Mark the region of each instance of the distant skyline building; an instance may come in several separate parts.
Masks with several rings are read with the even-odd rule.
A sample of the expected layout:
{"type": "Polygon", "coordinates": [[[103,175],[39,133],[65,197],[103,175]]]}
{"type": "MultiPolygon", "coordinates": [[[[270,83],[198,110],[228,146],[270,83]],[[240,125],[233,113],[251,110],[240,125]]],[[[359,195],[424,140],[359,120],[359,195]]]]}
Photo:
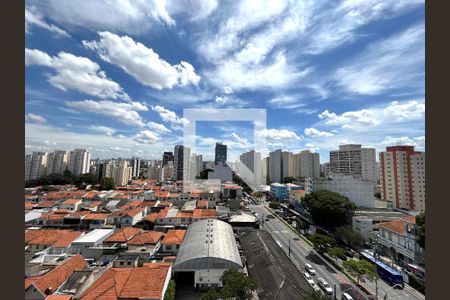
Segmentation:
{"type": "Polygon", "coordinates": [[[182,145],[176,145],[174,148],[174,158],[173,179],[176,180],[190,180],[191,178],[190,172],[191,160],[190,148],[182,145]]]}
{"type": "Polygon", "coordinates": [[[56,173],[61,174],[67,169],[68,165],[68,159],[69,155],[68,151],[64,150],[56,150],[53,152],[48,154],[48,158],[47,169],[46,173],[49,174],[56,173]]]}
{"type": "Polygon", "coordinates": [[[275,182],[282,183],[285,177],[292,176],[293,170],[292,157],[292,153],[287,151],[282,151],[280,148],[274,151],[269,153],[269,174],[270,180],[273,184],[275,182]]]}
{"type": "Polygon", "coordinates": [[[346,175],[354,175],[360,177],[364,180],[376,182],[376,152],[375,148],[364,148],[359,144],[348,144],[346,145],[340,145],[338,150],[334,150],[330,151],[330,171],[333,173],[338,173],[346,175]]]}
{"type": "Polygon", "coordinates": [[[199,154],[201,155],[196,155],[195,162],[196,176],[199,176],[201,171],[203,171],[204,167],[203,169],[203,155],[199,154]]]}
{"type": "Polygon", "coordinates": [[[261,153],[253,150],[247,152],[245,152],[240,155],[240,161],[254,174],[252,180],[253,184],[259,185],[263,183],[262,166],[261,153]]]}
{"type": "Polygon", "coordinates": [[[71,151],[69,155],[68,169],[73,175],[78,176],[89,172],[90,162],[90,158],[91,154],[85,149],[76,149],[72,151],[71,151]]]}
{"type": "Polygon", "coordinates": [[[163,157],[162,164],[164,166],[170,161],[174,162],[174,156],[173,152],[166,151],[163,153],[163,157]]]}
{"type": "Polygon", "coordinates": [[[131,160],[132,173],[132,177],[136,178],[139,177],[140,173],[141,163],[141,159],[137,157],[133,157],[131,160]]]}
{"type": "Polygon", "coordinates": [[[47,166],[47,162],[48,156],[47,152],[32,152],[32,154],[26,155],[25,160],[25,181],[37,179],[45,175],[46,174],[47,166]]]}
{"type": "Polygon", "coordinates": [[[112,165],[111,172],[111,176],[114,180],[116,186],[123,186],[127,185],[128,181],[132,179],[132,173],[133,169],[131,165],[130,167],[128,163],[126,160],[121,160],[116,163],[112,165]]]}
{"type": "Polygon", "coordinates": [[[216,143],[215,148],[215,164],[218,164],[218,162],[226,163],[227,159],[227,145],[220,143],[216,143]]]}
{"type": "Polygon", "coordinates": [[[294,172],[293,176],[299,178],[297,177],[308,178],[316,178],[320,177],[320,158],[319,153],[313,153],[308,150],[305,150],[293,155],[293,164],[294,172]]]}
{"type": "Polygon", "coordinates": [[[392,207],[423,212],[425,211],[425,152],[414,151],[414,146],[393,146],[387,147],[385,152],[380,152],[379,157],[381,170],[380,174],[381,190],[381,195],[382,199],[389,201],[394,205],[392,207]]]}

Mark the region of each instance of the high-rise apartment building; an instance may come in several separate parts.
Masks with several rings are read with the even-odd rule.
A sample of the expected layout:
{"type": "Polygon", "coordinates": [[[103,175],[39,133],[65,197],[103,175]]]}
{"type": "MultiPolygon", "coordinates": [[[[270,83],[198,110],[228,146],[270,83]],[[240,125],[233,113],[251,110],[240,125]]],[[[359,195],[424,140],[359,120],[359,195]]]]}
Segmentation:
{"type": "Polygon", "coordinates": [[[351,144],[346,145],[340,145],[338,150],[330,151],[330,170],[334,173],[340,173],[346,175],[353,175],[361,178],[365,180],[376,182],[376,150],[373,148],[362,148],[361,145],[351,144]]]}
{"type": "Polygon", "coordinates": [[[268,184],[270,182],[269,171],[269,163],[270,159],[269,157],[265,157],[262,161],[262,170],[263,184],[268,184]]]}
{"type": "Polygon", "coordinates": [[[220,143],[216,143],[215,150],[215,164],[218,164],[218,162],[226,163],[227,159],[227,146],[224,144],[220,143]]]}
{"type": "Polygon", "coordinates": [[[292,153],[290,152],[280,150],[282,149],[278,149],[269,153],[269,176],[271,182],[275,182],[282,183],[285,177],[290,177],[292,172],[293,168],[291,168],[292,160],[292,153]]]}
{"type": "Polygon", "coordinates": [[[76,149],[72,151],[71,151],[69,155],[68,168],[69,171],[74,175],[78,176],[89,172],[90,160],[90,158],[91,154],[85,149],[76,149]]]}
{"type": "Polygon", "coordinates": [[[176,180],[188,180],[192,179],[190,173],[191,159],[190,148],[182,145],[176,145],[174,148],[174,160],[173,179],[176,180]]]}
{"type": "Polygon", "coordinates": [[[171,152],[165,151],[163,154],[162,166],[164,166],[170,161],[174,162],[174,156],[173,152],[171,152]]]}
{"type": "Polygon", "coordinates": [[[196,174],[194,175],[199,176],[201,171],[203,171],[203,156],[201,155],[196,155],[195,160],[195,164],[196,174]]]}
{"type": "Polygon", "coordinates": [[[48,153],[44,152],[33,152],[32,154],[28,155],[26,155],[25,160],[25,181],[37,179],[45,175],[46,174],[48,153]]]}
{"type": "Polygon", "coordinates": [[[308,150],[305,150],[293,155],[293,164],[294,172],[293,176],[299,178],[297,177],[310,178],[316,178],[320,177],[320,157],[318,153],[313,153],[308,150]]]}
{"type": "Polygon", "coordinates": [[[53,152],[48,154],[47,170],[47,174],[57,173],[61,174],[67,169],[68,165],[68,155],[69,157],[68,151],[62,150],[57,150],[53,152]]]}
{"type": "Polygon", "coordinates": [[[262,184],[264,182],[262,172],[262,168],[261,153],[253,150],[247,152],[245,152],[240,155],[240,160],[254,175],[252,179],[252,182],[258,185],[262,184]]]}
{"type": "Polygon", "coordinates": [[[132,173],[132,177],[135,178],[139,177],[140,173],[141,163],[141,159],[137,157],[133,157],[131,160],[132,173]]]}
{"type": "Polygon", "coordinates": [[[392,202],[393,207],[424,212],[425,210],[425,152],[419,152],[414,150],[414,146],[393,146],[386,148],[386,152],[381,152],[379,155],[381,171],[380,173],[381,191],[381,195],[383,199],[392,202]]]}
{"type": "Polygon", "coordinates": [[[121,160],[116,163],[112,165],[111,172],[111,176],[114,180],[116,186],[125,186],[132,177],[132,170],[133,170],[132,166],[129,166],[127,161],[123,160],[121,160]]]}

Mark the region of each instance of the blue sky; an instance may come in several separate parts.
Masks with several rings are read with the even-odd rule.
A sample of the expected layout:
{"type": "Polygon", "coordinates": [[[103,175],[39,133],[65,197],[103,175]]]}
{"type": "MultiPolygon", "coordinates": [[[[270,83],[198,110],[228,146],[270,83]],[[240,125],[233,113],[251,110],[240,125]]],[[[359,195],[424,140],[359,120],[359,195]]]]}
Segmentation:
{"type": "MultiPolygon", "coordinates": [[[[388,145],[411,144],[424,151],[425,105],[424,80],[424,1],[405,0],[323,1],[240,1],[188,0],[118,1],[114,6],[107,1],[26,1],[25,22],[25,96],[26,152],[84,147],[90,150],[94,158],[139,156],[158,160],[164,150],[173,150],[173,146],[183,142],[184,108],[263,108],[267,110],[267,130],[257,133],[267,139],[269,150],[279,148],[297,152],[306,148],[320,153],[322,163],[329,160],[329,150],[338,148],[340,143],[358,143],[382,150],[388,145]]],[[[231,160],[253,147],[253,123],[240,121],[197,122],[196,143],[198,151],[211,160],[215,141],[222,141],[229,145],[231,160]]]]}

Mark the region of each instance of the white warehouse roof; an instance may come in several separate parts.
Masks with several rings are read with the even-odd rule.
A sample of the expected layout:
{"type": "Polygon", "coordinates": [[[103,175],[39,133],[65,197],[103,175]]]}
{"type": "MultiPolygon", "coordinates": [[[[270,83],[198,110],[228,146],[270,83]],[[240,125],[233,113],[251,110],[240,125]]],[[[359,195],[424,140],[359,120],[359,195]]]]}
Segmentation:
{"type": "Polygon", "coordinates": [[[106,238],[114,233],[114,229],[94,229],[86,234],[82,235],[73,241],[72,244],[83,243],[93,243],[104,238],[106,238]]]}
{"type": "Polygon", "coordinates": [[[183,242],[179,250],[173,267],[174,271],[208,269],[225,269],[234,268],[239,269],[243,268],[242,262],[239,253],[233,231],[231,225],[219,220],[213,219],[208,219],[193,223],[189,226],[183,242]]]}

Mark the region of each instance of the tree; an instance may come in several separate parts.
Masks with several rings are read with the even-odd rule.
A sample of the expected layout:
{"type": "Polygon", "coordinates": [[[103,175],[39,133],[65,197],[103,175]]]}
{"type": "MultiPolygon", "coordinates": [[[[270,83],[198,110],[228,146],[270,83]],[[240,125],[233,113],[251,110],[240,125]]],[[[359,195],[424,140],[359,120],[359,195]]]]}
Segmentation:
{"type": "Polygon", "coordinates": [[[206,294],[205,292],[200,298],[200,300],[217,300],[219,297],[219,295],[216,290],[212,289],[213,290],[209,290],[206,294]]]}
{"type": "Polygon", "coordinates": [[[365,276],[372,278],[373,278],[377,276],[376,269],[375,265],[368,261],[364,260],[358,260],[350,259],[348,260],[343,262],[343,265],[346,270],[353,275],[357,277],[357,283],[359,286],[360,279],[365,276]]]}
{"type": "Polygon", "coordinates": [[[113,178],[107,177],[102,177],[100,180],[100,190],[111,190],[115,189],[115,183],[113,178]]]}
{"type": "Polygon", "coordinates": [[[375,192],[374,195],[375,198],[380,199],[381,199],[381,192],[375,192]]]}
{"type": "Polygon", "coordinates": [[[348,248],[355,246],[362,246],[364,243],[364,239],[360,233],[355,231],[349,226],[343,226],[336,228],[335,234],[337,239],[343,242],[347,247],[348,248]]]}
{"type": "Polygon", "coordinates": [[[240,272],[235,269],[227,269],[223,274],[221,278],[223,285],[221,296],[225,299],[229,299],[236,298],[242,300],[248,299],[252,299],[252,291],[257,289],[257,283],[255,279],[251,277],[246,276],[244,273],[240,272]]]}
{"type": "Polygon", "coordinates": [[[306,194],[302,202],[311,215],[314,223],[324,226],[328,228],[333,228],[344,223],[347,215],[356,208],[355,204],[353,203],[346,197],[337,193],[326,190],[321,190],[307,194],[306,194]]]}
{"type": "Polygon", "coordinates": [[[205,169],[201,171],[200,170],[199,176],[196,177],[196,179],[208,179],[208,173],[213,171],[214,170],[207,168],[209,169],[205,169]]]}
{"type": "Polygon", "coordinates": [[[253,195],[255,198],[259,200],[263,197],[264,193],[260,191],[256,191],[258,192],[254,192],[253,195]]]}
{"type": "Polygon", "coordinates": [[[308,300],[327,300],[331,299],[329,297],[325,295],[320,292],[316,291],[311,291],[303,298],[301,299],[308,300]]]}
{"type": "Polygon", "coordinates": [[[314,249],[315,249],[319,252],[325,252],[330,248],[335,246],[336,242],[332,237],[325,235],[317,233],[315,233],[309,237],[309,240],[313,243],[314,249]]]}
{"type": "Polygon", "coordinates": [[[269,207],[273,209],[279,209],[280,207],[280,203],[275,201],[271,201],[269,204],[269,207]]]}
{"type": "Polygon", "coordinates": [[[416,239],[420,247],[423,247],[421,248],[425,249],[425,213],[422,213],[416,216],[417,234],[416,239]]]}
{"type": "Polygon", "coordinates": [[[328,255],[336,260],[338,259],[336,258],[340,258],[340,259],[345,261],[346,260],[345,251],[343,248],[337,247],[332,247],[328,249],[327,252],[328,255]]]}
{"type": "Polygon", "coordinates": [[[63,176],[69,178],[73,178],[73,175],[71,171],[67,169],[64,171],[63,172],[63,176]]]}
{"type": "Polygon", "coordinates": [[[174,300],[175,298],[175,287],[176,285],[174,280],[170,280],[166,291],[164,296],[164,300],[174,300]]]}
{"type": "Polygon", "coordinates": [[[298,179],[294,177],[292,177],[288,176],[290,177],[286,177],[283,179],[283,183],[291,183],[297,181],[298,179]]]}
{"type": "Polygon", "coordinates": [[[296,229],[299,231],[305,228],[305,225],[301,218],[297,216],[295,219],[296,225],[296,229]]]}
{"type": "Polygon", "coordinates": [[[98,182],[96,175],[91,173],[84,173],[86,174],[82,174],[75,179],[75,184],[79,187],[88,185],[97,184],[98,182]]]}
{"type": "Polygon", "coordinates": [[[247,194],[251,194],[252,193],[252,189],[244,182],[240,176],[239,176],[234,172],[232,172],[232,178],[233,182],[234,182],[243,188],[243,191],[247,193],[247,194]]]}

